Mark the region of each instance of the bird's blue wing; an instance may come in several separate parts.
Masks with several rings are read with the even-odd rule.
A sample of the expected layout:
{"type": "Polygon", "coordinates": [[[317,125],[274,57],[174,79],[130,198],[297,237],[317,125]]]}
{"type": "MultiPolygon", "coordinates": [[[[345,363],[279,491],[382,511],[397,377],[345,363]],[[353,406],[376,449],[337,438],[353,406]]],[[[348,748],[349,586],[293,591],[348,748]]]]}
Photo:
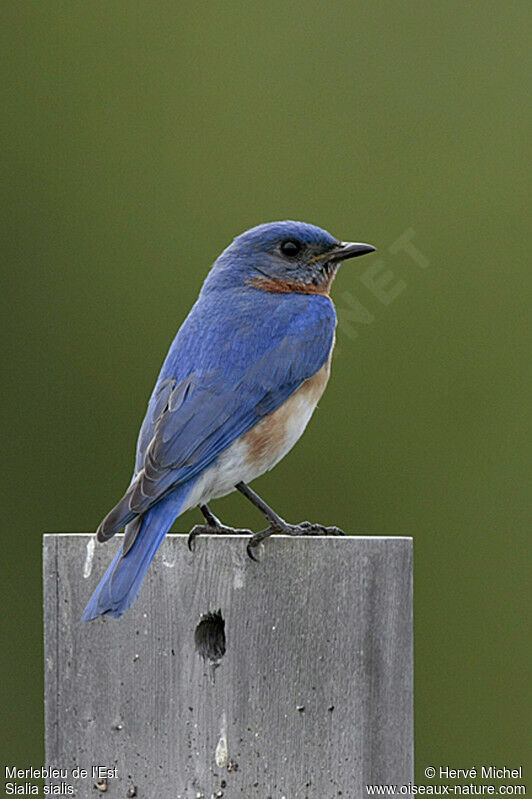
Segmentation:
{"type": "Polygon", "coordinates": [[[152,396],[139,438],[135,476],[125,496],[103,521],[98,531],[99,538],[104,541],[136,516],[143,513],[174,487],[195,477],[234,441],[275,410],[307,379],[316,373],[326,362],[332,345],[336,318],[333,306],[328,298],[317,295],[270,295],[258,291],[251,296],[249,291],[243,296],[231,297],[229,308],[204,301],[196,304],[173,343],[152,396]]]}

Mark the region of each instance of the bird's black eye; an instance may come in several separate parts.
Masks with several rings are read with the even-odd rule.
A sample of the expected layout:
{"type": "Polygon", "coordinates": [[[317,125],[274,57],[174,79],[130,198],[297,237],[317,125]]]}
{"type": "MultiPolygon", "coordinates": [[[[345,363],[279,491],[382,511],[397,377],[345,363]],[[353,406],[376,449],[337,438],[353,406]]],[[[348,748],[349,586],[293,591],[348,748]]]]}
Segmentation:
{"type": "Polygon", "coordinates": [[[302,244],[298,241],[289,239],[282,242],[280,246],[280,249],[283,254],[288,257],[294,257],[302,250],[302,244]]]}

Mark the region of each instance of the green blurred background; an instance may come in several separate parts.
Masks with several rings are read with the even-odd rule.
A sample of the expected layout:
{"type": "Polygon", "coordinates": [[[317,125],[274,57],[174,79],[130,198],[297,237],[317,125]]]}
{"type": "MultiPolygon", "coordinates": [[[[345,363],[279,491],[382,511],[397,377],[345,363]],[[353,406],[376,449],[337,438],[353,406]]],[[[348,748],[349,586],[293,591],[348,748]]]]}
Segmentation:
{"type": "MultiPolygon", "coordinates": [[[[530,387],[526,294],[531,285],[524,227],[528,2],[250,2],[93,2],[4,3],[2,30],[4,85],[2,316],[3,406],[2,689],[2,749],[8,762],[38,766],[43,758],[42,687],[41,538],[43,531],[92,531],[129,482],[137,430],[161,362],[212,261],[234,235],[259,222],[287,218],[311,221],[341,237],[375,243],[382,266],[407,285],[390,305],[378,301],[361,279],[370,259],[345,264],[333,288],[341,318],[331,383],[303,440],[278,468],[254,484],[289,519],[314,518],[362,533],[413,534],[415,541],[416,751],[418,779],[425,765],[522,764],[527,743],[526,535],[525,387],[530,387]],[[409,229],[429,265],[422,270],[408,254],[389,249],[409,229]]],[[[243,498],[232,496],[214,504],[224,520],[257,527],[262,521],[243,498]]],[[[186,531],[200,516],[190,511],[177,526],[186,531]]]]}

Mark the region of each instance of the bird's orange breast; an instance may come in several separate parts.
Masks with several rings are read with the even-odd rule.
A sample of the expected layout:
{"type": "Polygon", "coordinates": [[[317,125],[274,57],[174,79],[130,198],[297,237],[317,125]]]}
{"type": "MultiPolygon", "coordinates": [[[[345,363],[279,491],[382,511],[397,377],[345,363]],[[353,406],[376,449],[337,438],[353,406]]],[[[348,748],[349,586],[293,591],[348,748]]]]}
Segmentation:
{"type": "Polygon", "coordinates": [[[321,369],[310,378],[305,381],[277,410],[265,417],[241,438],[247,448],[247,456],[249,461],[264,471],[272,468],[293,446],[302,434],[308,423],[326,387],[329,377],[332,352],[333,346],[327,361],[321,369]]]}

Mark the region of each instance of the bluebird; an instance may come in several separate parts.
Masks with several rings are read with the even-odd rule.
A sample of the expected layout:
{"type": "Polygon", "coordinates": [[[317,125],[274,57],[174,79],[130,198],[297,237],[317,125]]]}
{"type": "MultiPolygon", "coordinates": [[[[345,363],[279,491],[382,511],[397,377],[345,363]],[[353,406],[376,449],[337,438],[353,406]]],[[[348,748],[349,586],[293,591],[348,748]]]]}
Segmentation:
{"type": "Polygon", "coordinates": [[[343,534],[340,530],[307,523],[290,525],[256,494],[247,484],[276,465],[290,450],[303,433],[328,382],[337,316],[329,292],[338,267],[344,260],[375,251],[370,244],[343,242],[317,226],[293,221],[260,224],[234,239],[213,264],[195,303],[171,345],[152,394],[138,438],[134,474],[125,495],[105,517],[97,530],[97,539],[103,543],[124,529],[123,543],[89,601],[82,618],[87,621],[106,613],[119,618],[136,600],[148,568],[163,539],[178,515],[198,505],[206,524],[193,528],[189,538],[190,547],[198,533],[248,533],[223,525],[206,504],[237,489],[263,512],[269,527],[248,539],[247,552],[252,558],[259,542],[276,532],[294,535],[317,534],[343,534]]]}

